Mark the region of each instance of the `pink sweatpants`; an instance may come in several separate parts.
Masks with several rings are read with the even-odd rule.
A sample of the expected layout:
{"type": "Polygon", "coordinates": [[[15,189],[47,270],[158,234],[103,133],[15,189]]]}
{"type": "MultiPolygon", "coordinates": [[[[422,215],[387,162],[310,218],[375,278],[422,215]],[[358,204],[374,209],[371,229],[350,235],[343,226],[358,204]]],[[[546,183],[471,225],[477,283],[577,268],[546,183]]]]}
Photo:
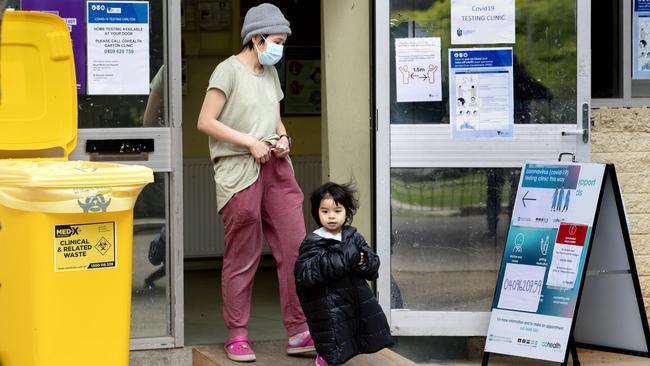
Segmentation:
{"type": "Polygon", "coordinates": [[[247,327],[250,315],[253,281],[261,256],[263,233],[267,240],[277,264],[281,305],[284,325],[289,336],[308,330],[306,320],[296,293],[294,275],[294,267],[300,245],[305,236],[305,226],[302,212],[303,194],[295,179],[291,166],[287,160],[272,158],[261,166],[259,177],[255,183],[232,197],[221,211],[225,229],[225,249],[222,272],[222,290],[224,319],[231,337],[247,335],[247,327]]]}

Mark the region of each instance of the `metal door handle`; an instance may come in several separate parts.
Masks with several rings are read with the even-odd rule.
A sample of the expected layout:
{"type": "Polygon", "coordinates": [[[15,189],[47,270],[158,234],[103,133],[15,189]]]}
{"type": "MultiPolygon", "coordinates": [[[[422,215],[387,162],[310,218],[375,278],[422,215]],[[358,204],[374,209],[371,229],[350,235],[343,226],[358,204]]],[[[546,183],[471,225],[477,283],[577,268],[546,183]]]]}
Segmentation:
{"type": "Polygon", "coordinates": [[[573,135],[583,135],[585,132],[585,130],[581,129],[573,131],[563,131],[561,132],[562,136],[573,135]]]}
{"type": "Polygon", "coordinates": [[[573,131],[561,131],[562,136],[573,135],[582,135],[582,139],[583,143],[589,143],[589,124],[590,120],[589,115],[589,103],[583,103],[582,108],[582,129],[578,129],[573,131]]]}

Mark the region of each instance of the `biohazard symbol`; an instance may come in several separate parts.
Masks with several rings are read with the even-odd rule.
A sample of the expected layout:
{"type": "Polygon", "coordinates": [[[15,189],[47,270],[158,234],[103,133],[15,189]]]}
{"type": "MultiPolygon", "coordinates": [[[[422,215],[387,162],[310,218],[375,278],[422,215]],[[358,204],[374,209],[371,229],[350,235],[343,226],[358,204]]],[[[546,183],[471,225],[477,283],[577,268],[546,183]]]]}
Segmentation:
{"type": "Polygon", "coordinates": [[[111,245],[109,241],[103,237],[102,237],[95,246],[96,249],[103,255],[105,255],[107,251],[111,248],[111,245]]]}
{"type": "Polygon", "coordinates": [[[85,201],[78,200],[79,206],[83,209],[84,213],[93,212],[106,212],[108,207],[111,203],[111,199],[106,200],[104,195],[99,195],[91,196],[86,198],[85,201]]]}

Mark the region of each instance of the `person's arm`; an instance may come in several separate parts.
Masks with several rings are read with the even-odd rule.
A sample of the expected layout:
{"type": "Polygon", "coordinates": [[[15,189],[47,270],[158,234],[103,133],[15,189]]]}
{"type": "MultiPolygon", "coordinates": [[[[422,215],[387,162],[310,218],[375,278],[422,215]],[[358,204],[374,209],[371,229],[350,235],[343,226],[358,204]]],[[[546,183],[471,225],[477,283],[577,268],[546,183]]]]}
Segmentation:
{"type": "Polygon", "coordinates": [[[359,253],[355,245],[336,244],[328,247],[316,246],[309,250],[300,254],[296,262],[294,274],[297,288],[307,288],[341,278],[347,273],[353,269],[358,263],[359,253]]]}
{"type": "Polygon", "coordinates": [[[159,93],[155,90],[152,89],[150,92],[145,109],[143,117],[143,127],[160,127],[158,120],[162,113],[162,108],[164,97],[159,93]]]}
{"type": "MultiPolygon", "coordinates": [[[[281,119],[279,117],[277,124],[275,133],[280,137],[278,141],[274,144],[273,149],[274,147],[273,153],[276,158],[281,158],[285,157],[289,154],[291,141],[287,137],[282,135],[287,135],[287,131],[281,119]]],[[[282,90],[277,71],[273,66],[271,69],[274,76],[274,81],[275,89],[277,97],[277,101],[278,115],[280,110],[280,101],[284,98],[284,94],[282,90]]]]}
{"type": "Polygon", "coordinates": [[[208,135],[217,140],[232,144],[239,145],[247,148],[256,161],[263,164],[268,161],[270,153],[270,147],[265,143],[258,140],[252,136],[233,129],[216,119],[221,113],[226,102],[226,96],[220,89],[212,88],[207,91],[204,100],[199,116],[197,124],[198,130],[208,135]]]}

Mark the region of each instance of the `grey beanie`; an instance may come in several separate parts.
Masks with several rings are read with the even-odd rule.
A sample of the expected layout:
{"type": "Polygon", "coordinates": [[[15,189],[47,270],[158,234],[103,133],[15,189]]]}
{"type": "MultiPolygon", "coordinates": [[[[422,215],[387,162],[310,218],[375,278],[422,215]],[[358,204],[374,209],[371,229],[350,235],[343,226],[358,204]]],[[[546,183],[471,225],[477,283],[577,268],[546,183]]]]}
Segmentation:
{"type": "Polygon", "coordinates": [[[245,17],[241,32],[242,41],[242,45],[244,45],[250,41],[254,35],[261,34],[272,34],[287,33],[287,35],[291,35],[290,23],[286,19],[278,7],[268,3],[264,3],[249,9],[245,17]]]}

